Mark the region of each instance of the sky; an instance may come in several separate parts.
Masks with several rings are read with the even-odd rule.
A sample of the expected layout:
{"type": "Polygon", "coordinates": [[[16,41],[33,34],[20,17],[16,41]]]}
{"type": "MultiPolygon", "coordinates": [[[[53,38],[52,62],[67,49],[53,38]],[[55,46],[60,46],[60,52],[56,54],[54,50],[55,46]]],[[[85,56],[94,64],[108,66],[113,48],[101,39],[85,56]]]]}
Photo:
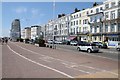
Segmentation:
{"type": "MultiPolygon", "coordinates": [[[[14,19],[20,19],[21,27],[22,29],[26,27],[29,27],[33,25],[42,25],[46,23],[50,20],[53,19],[53,2],[2,2],[2,25],[1,24],[0,26],[2,26],[2,32],[1,30],[0,32],[0,36],[9,36],[10,31],[11,27],[11,24],[14,19]]],[[[62,13],[69,14],[73,12],[75,8],[77,8],[81,10],[83,9],[92,7],[93,3],[94,2],[55,2],[55,17],[56,19],[57,15],[62,13]]],[[[0,6],[0,11],[1,9],[1,8],[0,6]]],[[[1,2],[0,5],[1,6],[1,2]]],[[[1,18],[1,14],[0,16],[1,18]]]]}

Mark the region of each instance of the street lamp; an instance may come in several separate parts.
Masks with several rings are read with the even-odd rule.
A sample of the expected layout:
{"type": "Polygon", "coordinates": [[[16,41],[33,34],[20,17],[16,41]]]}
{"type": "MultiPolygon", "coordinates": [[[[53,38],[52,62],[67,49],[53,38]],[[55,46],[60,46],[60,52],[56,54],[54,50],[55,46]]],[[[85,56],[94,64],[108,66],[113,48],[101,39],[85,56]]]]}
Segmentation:
{"type": "Polygon", "coordinates": [[[55,12],[55,0],[53,2],[53,19],[52,23],[53,27],[52,25],[53,29],[53,49],[56,49],[56,45],[54,45],[54,40],[55,42],[54,35],[54,28],[55,18],[54,20],[55,12]]]}

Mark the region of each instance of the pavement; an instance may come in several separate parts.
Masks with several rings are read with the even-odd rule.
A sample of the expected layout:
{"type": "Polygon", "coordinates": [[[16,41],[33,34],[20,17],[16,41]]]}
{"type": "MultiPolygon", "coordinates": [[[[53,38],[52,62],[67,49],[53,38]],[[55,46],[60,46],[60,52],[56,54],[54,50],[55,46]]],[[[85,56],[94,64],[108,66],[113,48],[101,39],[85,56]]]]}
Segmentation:
{"type": "Polygon", "coordinates": [[[82,77],[86,78],[90,77],[95,78],[99,77],[101,78],[105,77],[110,78],[118,78],[118,61],[116,60],[100,57],[88,55],[85,55],[85,52],[80,52],[72,50],[60,48],[58,49],[54,49],[43,47],[37,47],[34,45],[21,43],[19,42],[9,42],[8,45],[2,45],[2,77],[5,78],[84,78],[82,77]],[[104,73],[104,77],[103,75],[104,73]]]}

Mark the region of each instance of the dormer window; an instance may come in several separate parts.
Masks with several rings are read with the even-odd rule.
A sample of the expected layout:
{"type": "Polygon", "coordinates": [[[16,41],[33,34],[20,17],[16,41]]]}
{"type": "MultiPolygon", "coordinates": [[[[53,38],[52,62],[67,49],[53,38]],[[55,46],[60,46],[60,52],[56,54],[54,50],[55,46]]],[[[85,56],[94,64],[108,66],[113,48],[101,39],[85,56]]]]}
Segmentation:
{"type": "Polygon", "coordinates": [[[93,13],[93,10],[91,10],[91,13],[93,13]]]}
{"type": "Polygon", "coordinates": [[[105,9],[108,9],[109,8],[109,4],[106,4],[105,7],[105,9]]]}
{"type": "Polygon", "coordinates": [[[111,7],[114,7],[115,6],[115,2],[112,2],[111,5],[111,7]]]}
{"type": "Polygon", "coordinates": [[[103,10],[103,7],[100,7],[100,10],[103,10]]]}

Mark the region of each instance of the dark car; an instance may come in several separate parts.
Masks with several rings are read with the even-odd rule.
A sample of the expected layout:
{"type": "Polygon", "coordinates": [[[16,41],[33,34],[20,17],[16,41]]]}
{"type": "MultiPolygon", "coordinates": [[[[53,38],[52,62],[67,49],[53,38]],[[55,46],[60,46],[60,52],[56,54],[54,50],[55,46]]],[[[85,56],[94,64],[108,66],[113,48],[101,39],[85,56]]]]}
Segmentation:
{"type": "Polygon", "coordinates": [[[93,45],[94,43],[97,47],[98,45],[98,48],[108,48],[107,44],[106,43],[98,42],[93,42],[93,45]]]}
{"type": "Polygon", "coordinates": [[[78,41],[77,45],[83,45],[88,43],[89,42],[82,41],[78,41]]]}

